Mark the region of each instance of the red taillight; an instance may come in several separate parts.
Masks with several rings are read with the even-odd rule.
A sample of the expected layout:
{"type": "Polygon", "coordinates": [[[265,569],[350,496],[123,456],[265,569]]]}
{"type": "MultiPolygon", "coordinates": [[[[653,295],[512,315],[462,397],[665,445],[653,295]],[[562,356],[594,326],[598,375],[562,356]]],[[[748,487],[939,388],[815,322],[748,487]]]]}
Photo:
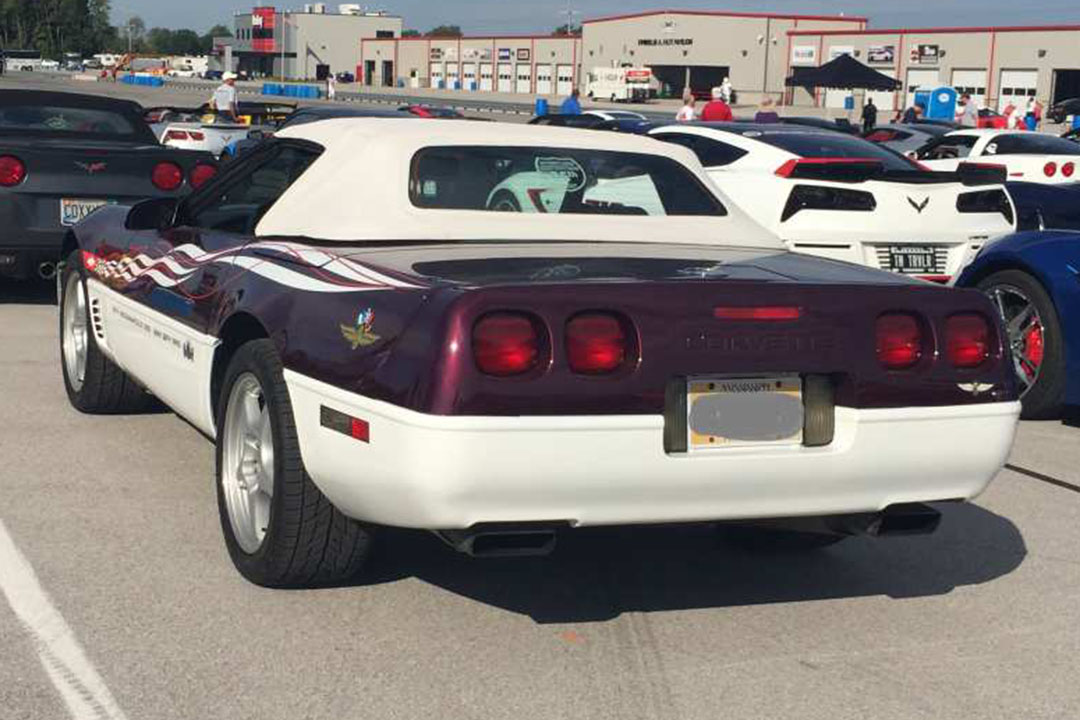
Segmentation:
{"type": "Polygon", "coordinates": [[[922,357],[923,349],[922,331],[918,319],[912,315],[900,313],[890,313],[879,317],[876,326],[876,350],[878,359],[882,366],[891,370],[898,370],[910,368],[917,364],[922,357]]]}
{"type": "Polygon", "coordinates": [[[1051,161],[1046,163],[1043,169],[1044,173],[1047,177],[1051,177],[1055,175],[1057,171],[1057,164],[1051,161]]]}
{"type": "Polygon", "coordinates": [[[990,355],[990,325],[982,315],[971,313],[952,315],[946,322],[946,344],[948,357],[954,367],[969,369],[982,365],[990,355]]]}
{"type": "Polygon", "coordinates": [[[723,320],[772,321],[787,321],[800,319],[802,312],[801,308],[794,306],[765,306],[743,307],[714,307],[714,317],[723,320]]]}
{"type": "Polygon", "coordinates": [[[570,320],[566,327],[567,358],[570,367],[575,373],[590,374],[600,374],[613,372],[623,365],[627,357],[627,338],[623,326],[618,317],[607,313],[590,313],[578,314],[570,320]]]}
{"type": "Polygon", "coordinates": [[[536,324],[529,316],[517,313],[496,312],[482,317],[473,328],[472,339],[474,359],[478,368],[486,374],[497,376],[510,376],[525,373],[537,366],[539,360],[541,343],[536,324]]]}
{"type": "Polygon", "coordinates": [[[190,131],[189,135],[192,140],[199,141],[204,141],[205,137],[204,133],[196,131],[190,131]]]}
{"type": "Polygon", "coordinates": [[[199,188],[204,184],[215,176],[217,172],[217,168],[212,165],[199,163],[189,172],[189,181],[193,188],[199,188]]]}
{"type": "Polygon", "coordinates": [[[189,139],[189,135],[186,131],[170,129],[166,132],[165,141],[174,140],[185,141],[189,139]]]}
{"type": "Polygon", "coordinates": [[[151,179],[153,183],[158,189],[166,191],[172,191],[177,189],[182,185],[184,176],[181,168],[173,162],[160,162],[153,169],[151,179]]]}
{"type": "Polygon", "coordinates": [[[23,182],[26,176],[26,168],[24,163],[17,157],[10,155],[0,156],[0,186],[11,187],[19,184],[23,182]]]}
{"type": "Polygon", "coordinates": [[[1063,164],[1061,168],[1061,172],[1063,176],[1068,178],[1073,176],[1075,170],[1075,166],[1073,162],[1068,162],[1063,164]]]}

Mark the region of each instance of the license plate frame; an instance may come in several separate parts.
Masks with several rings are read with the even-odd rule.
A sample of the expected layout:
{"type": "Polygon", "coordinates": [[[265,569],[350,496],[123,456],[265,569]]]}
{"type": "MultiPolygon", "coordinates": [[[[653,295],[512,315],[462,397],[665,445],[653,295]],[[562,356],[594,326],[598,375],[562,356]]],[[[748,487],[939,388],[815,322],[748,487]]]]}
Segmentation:
{"type": "Polygon", "coordinates": [[[689,453],[712,452],[738,448],[774,448],[797,447],[804,445],[803,430],[805,407],[803,381],[800,375],[777,374],[758,376],[701,376],[686,378],[686,448],[689,453]],[[776,428],[769,428],[770,416],[775,416],[776,428]],[[736,420],[733,414],[742,414],[746,416],[736,420]],[[710,427],[721,432],[708,432],[710,427]],[[733,435],[726,427],[736,431],[733,435]]]}
{"type": "Polygon", "coordinates": [[[72,227],[100,208],[106,206],[116,204],[114,200],[85,198],[61,198],[59,205],[60,224],[65,227],[72,227]]]}
{"type": "Polygon", "coordinates": [[[937,252],[935,247],[931,245],[922,245],[911,244],[907,245],[887,245],[888,269],[893,272],[901,274],[921,275],[936,274],[937,270],[937,252]],[[919,262],[914,262],[917,258],[919,262]]]}

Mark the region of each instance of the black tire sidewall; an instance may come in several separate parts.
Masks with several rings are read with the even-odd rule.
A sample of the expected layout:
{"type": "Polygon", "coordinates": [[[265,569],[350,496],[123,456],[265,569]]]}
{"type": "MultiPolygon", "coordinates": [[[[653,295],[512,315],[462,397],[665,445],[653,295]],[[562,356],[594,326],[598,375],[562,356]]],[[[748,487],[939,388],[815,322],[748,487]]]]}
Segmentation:
{"type": "MultiPolygon", "coordinates": [[[[1060,321],[1053,301],[1039,280],[1025,271],[1011,269],[997,272],[981,280],[976,286],[984,293],[996,286],[1009,285],[1020,289],[1035,306],[1043,322],[1045,350],[1039,377],[1034,385],[1022,399],[1024,419],[1043,419],[1055,417],[1060,411],[1064,400],[1065,380],[1065,365],[1064,342],[1060,321]]],[[[1004,339],[1008,346],[1008,337],[1004,339]]]]}
{"type": "MultiPolygon", "coordinates": [[[[215,483],[221,524],[229,555],[243,576],[260,585],[271,585],[278,572],[275,561],[274,545],[280,533],[281,517],[281,499],[285,490],[285,450],[288,440],[283,434],[283,412],[291,413],[291,408],[282,408],[274,395],[278,383],[285,384],[280,367],[268,361],[265,348],[273,346],[268,340],[250,342],[241,347],[233,357],[225,373],[216,415],[217,439],[215,450],[215,483]],[[274,490],[267,532],[259,549],[253,554],[246,553],[240,546],[235,536],[225,500],[222,480],[225,420],[229,399],[237,379],[245,373],[252,373],[260,384],[265,401],[268,405],[274,449],[274,465],[273,472],[274,490]]],[[[290,441],[297,442],[294,436],[290,441]]]]}

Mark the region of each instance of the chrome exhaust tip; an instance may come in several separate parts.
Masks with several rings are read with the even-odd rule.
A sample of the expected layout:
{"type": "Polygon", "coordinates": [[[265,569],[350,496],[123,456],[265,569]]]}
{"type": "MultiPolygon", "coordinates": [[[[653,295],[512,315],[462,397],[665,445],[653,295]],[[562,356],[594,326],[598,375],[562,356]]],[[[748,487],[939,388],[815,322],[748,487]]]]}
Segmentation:
{"type": "Polygon", "coordinates": [[[53,280],[57,275],[57,267],[55,263],[51,262],[43,262],[38,265],[37,270],[38,276],[43,280],[53,280]]]}

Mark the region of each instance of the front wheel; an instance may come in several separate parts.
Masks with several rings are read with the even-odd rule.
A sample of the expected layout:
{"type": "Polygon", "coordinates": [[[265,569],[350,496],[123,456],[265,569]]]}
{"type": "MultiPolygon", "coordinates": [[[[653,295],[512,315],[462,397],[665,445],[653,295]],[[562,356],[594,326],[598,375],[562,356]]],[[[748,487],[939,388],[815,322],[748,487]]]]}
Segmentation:
{"type": "Polygon", "coordinates": [[[248,342],[238,350],[226,370],[217,417],[216,465],[219,512],[227,549],[238,570],[251,582],[268,587],[305,587],[340,583],[356,575],[370,551],[371,528],[342,515],[322,494],[306,472],[301,458],[294,417],[278,353],[270,340],[248,342]]]}
{"type": "Polygon", "coordinates": [[[1006,270],[989,275],[977,285],[994,303],[1003,321],[1023,404],[1022,416],[1026,419],[1045,419],[1055,417],[1059,412],[1064,401],[1065,381],[1065,367],[1064,346],[1060,322],[1052,300],[1039,281],[1027,273],[1019,270],[1006,270]]]}

